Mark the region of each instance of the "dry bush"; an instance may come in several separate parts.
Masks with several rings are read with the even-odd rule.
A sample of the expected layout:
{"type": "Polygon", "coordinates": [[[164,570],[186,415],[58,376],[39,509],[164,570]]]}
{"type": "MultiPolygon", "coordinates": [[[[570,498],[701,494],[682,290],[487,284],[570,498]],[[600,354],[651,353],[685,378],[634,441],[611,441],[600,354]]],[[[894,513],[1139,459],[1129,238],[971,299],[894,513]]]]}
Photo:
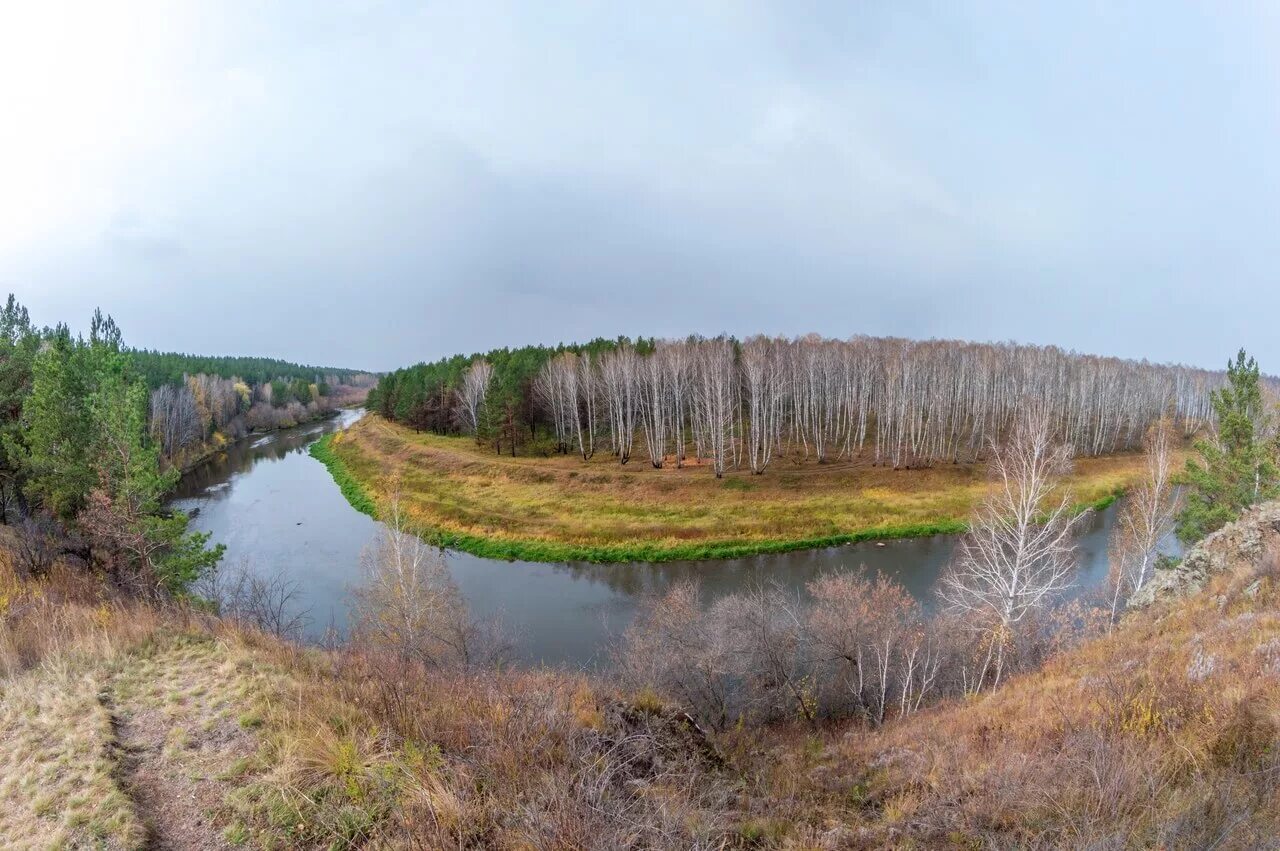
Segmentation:
{"type": "Polygon", "coordinates": [[[58,542],[65,535],[55,520],[46,514],[42,513],[22,518],[14,527],[15,532],[10,550],[14,568],[22,578],[37,578],[46,575],[56,560],[59,552],[58,542]]]}
{"type": "Polygon", "coordinates": [[[618,670],[622,680],[635,689],[653,688],[672,698],[703,722],[721,729],[730,723],[736,710],[729,652],[722,635],[702,609],[697,581],[687,580],[676,583],[663,596],[653,596],[642,601],[634,621],[627,631],[618,657],[618,670]]]}
{"type": "Polygon", "coordinates": [[[192,590],[197,596],[211,604],[222,618],[287,639],[299,640],[310,621],[309,610],[299,608],[297,601],[300,594],[299,584],[280,570],[270,574],[261,574],[247,561],[243,561],[230,569],[219,565],[202,575],[192,590]]]}
{"type": "Polygon", "coordinates": [[[384,512],[385,519],[375,542],[362,553],[363,582],[352,591],[356,601],[353,634],[353,641],[386,650],[430,668],[470,671],[492,667],[503,661],[510,648],[498,624],[475,619],[449,573],[441,549],[431,547],[406,530],[399,499],[393,495],[384,512]]]}
{"type": "Polygon", "coordinates": [[[828,711],[838,714],[855,713],[877,725],[884,722],[887,713],[895,710],[900,716],[919,709],[935,688],[944,655],[939,637],[925,620],[919,605],[900,585],[882,576],[870,580],[864,572],[822,576],[808,587],[814,602],[807,616],[828,711]]]}
{"type": "Polygon", "coordinates": [[[815,688],[812,643],[802,602],[777,585],[756,583],[739,593],[722,597],[711,607],[708,616],[720,642],[726,649],[730,676],[739,685],[740,699],[738,718],[755,721],[772,721],[796,717],[812,723],[818,716],[818,702],[815,688]]]}

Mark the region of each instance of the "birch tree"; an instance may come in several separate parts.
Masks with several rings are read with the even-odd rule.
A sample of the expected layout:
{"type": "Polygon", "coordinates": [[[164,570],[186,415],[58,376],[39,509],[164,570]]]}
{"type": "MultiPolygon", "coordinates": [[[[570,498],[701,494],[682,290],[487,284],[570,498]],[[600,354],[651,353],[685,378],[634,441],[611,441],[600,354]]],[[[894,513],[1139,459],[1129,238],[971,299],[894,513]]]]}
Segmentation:
{"type": "Polygon", "coordinates": [[[1070,493],[1060,486],[1071,465],[1071,449],[1054,438],[1049,417],[1041,406],[1028,402],[1007,442],[992,448],[990,462],[991,491],[978,507],[956,553],[941,577],[939,595],[950,608],[967,616],[989,635],[988,655],[977,687],[985,680],[990,665],[994,663],[994,686],[998,686],[1003,672],[1005,652],[1015,627],[1029,614],[1047,605],[1070,585],[1076,562],[1074,531],[1077,518],[1072,515],[1070,493]]]}
{"type": "Polygon", "coordinates": [[[495,627],[472,619],[462,595],[450,575],[441,550],[430,546],[408,530],[399,499],[393,492],[377,540],[362,553],[363,582],[354,590],[356,635],[360,640],[432,669],[471,669],[496,663],[508,648],[495,627]]]}
{"type": "Polygon", "coordinates": [[[623,343],[613,350],[605,353],[600,359],[599,384],[605,399],[608,415],[612,448],[620,463],[625,465],[630,459],[633,448],[637,410],[639,399],[638,356],[631,344],[623,343]]]}
{"type": "Polygon", "coordinates": [[[1161,544],[1172,531],[1178,507],[1172,469],[1175,434],[1175,427],[1168,418],[1161,418],[1152,425],[1145,436],[1145,476],[1127,494],[1120,512],[1112,543],[1112,578],[1111,618],[1113,625],[1123,603],[1145,585],[1153,573],[1161,544]]]}
{"type": "Polygon", "coordinates": [[[651,465],[655,468],[662,468],[665,459],[668,427],[671,418],[668,382],[668,372],[664,358],[655,354],[641,359],[639,363],[638,380],[640,419],[644,429],[647,452],[651,465]]]}
{"type": "Polygon", "coordinates": [[[715,339],[699,343],[694,394],[694,409],[705,446],[705,452],[711,463],[714,476],[722,478],[732,449],[733,433],[737,410],[736,378],[732,344],[727,338],[715,339]]]}
{"type": "Polygon", "coordinates": [[[493,366],[486,360],[478,357],[463,373],[461,390],[459,399],[467,428],[472,435],[479,435],[481,417],[488,389],[493,377],[493,366]]]}

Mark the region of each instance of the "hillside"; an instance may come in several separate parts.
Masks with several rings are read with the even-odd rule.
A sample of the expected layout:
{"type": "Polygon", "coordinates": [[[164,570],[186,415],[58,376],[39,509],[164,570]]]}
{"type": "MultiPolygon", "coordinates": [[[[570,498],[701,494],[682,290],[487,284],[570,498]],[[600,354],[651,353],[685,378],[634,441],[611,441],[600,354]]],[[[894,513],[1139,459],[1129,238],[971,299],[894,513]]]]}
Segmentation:
{"type": "MultiPolygon", "coordinates": [[[[571,560],[612,561],[708,558],[834,545],[865,539],[902,537],[959,531],[988,486],[982,464],[942,464],[910,470],[873,466],[864,458],[817,465],[780,457],[767,475],[756,476],[745,470],[730,470],[719,480],[694,466],[656,468],[640,462],[623,467],[602,455],[585,462],[574,456],[535,458],[500,456],[482,449],[472,439],[419,433],[371,415],[320,447],[341,483],[354,484],[377,502],[395,487],[413,522],[431,538],[480,555],[544,561],[571,560]]],[[[1138,453],[1079,458],[1068,484],[1077,504],[1103,505],[1141,476],[1144,462],[1138,453]]]]}
{"type": "Polygon", "coordinates": [[[5,578],[0,596],[0,831],[14,847],[317,847],[634,848],[1105,847],[1259,847],[1280,829],[1275,780],[1280,769],[1280,563],[1272,550],[1227,551],[1241,541],[1275,534],[1275,504],[1205,545],[1219,556],[1204,592],[1130,613],[1114,634],[1087,642],[982,698],[946,704],[873,732],[854,726],[778,725],[708,736],[646,695],[629,695],[579,676],[546,671],[473,676],[410,670],[356,651],[302,650],[253,630],[182,610],[162,611],[108,596],[91,582],[62,573],[36,586],[5,578]]]}

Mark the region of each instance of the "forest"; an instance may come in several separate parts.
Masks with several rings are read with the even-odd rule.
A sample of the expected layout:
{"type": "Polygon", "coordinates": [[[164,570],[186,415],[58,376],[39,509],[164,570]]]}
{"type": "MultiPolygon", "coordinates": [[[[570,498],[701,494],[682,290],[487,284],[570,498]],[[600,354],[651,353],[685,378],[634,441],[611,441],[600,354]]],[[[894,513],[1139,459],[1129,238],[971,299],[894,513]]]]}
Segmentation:
{"type": "Polygon", "coordinates": [[[190,582],[218,561],[219,548],[206,549],[207,536],[187,533],[187,517],[162,507],[185,465],[202,453],[256,430],[287,426],[331,411],[338,405],[359,402],[376,378],[353,370],[328,370],[320,374],[296,365],[263,359],[211,358],[141,352],[128,348],[115,321],[97,311],[86,336],[74,335],[66,324],[39,328],[11,294],[0,313],[0,523],[17,523],[29,573],[39,574],[58,557],[73,555],[108,573],[115,583],[145,595],[183,594],[190,582]],[[248,379],[236,373],[243,366],[248,379]]]}
{"type": "Polygon", "coordinates": [[[638,451],[652,467],[683,466],[689,458],[708,465],[718,478],[729,467],[763,473],[778,454],[786,451],[819,463],[867,454],[873,464],[896,468],[976,460],[1009,430],[1018,412],[1029,403],[1043,408],[1076,454],[1094,456],[1138,447],[1149,423],[1167,414],[1185,436],[1196,433],[1211,417],[1211,393],[1223,384],[1223,372],[1080,354],[1050,346],[866,337],[836,340],[810,336],[792,339],[779,337],[595,340],[587,344],[495,350],[483,355],[457,356],[384,374],[370,397],[370,406],[387,418],[422,431],[471,434],[501,454],[577,453],[585,460],[604,450],[626,465],[638,451]]]}
{"type": "Polygon", "coordinates": [[[273,359],[241,357],[211,357],[133,350],[128,353],[135,367],[150,388],[149,425],[165,457],[184,465],[207,450],[241,438],[250,432],[286,428],[323,416],[338,408],[362,403],[377,377],[358,370],[310,367],[273,359]]]}

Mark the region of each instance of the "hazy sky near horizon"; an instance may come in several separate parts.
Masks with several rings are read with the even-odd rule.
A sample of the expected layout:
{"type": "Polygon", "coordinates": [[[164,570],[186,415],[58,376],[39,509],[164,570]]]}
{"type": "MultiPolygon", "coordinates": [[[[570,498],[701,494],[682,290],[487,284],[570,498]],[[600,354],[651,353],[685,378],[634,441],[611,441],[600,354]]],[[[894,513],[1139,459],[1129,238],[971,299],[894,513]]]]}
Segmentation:
{"type": "Polygon", "coordinates": [[[1098,3],[587,3],[211,2],[7,3],[0,12],[0,290],[14,291],[41,324],[65,320],[82,329],[95,305],[115,315],[131,345],[207,353],[264,354],[313,363],[385,369],[465,350],[606,336],[817,332],[1022,341],[1217,367],[1240,345],[1257,354],[1265,371],[1280,372],[1280,59],[1280,11],[1266,4],[1098,3]]]}

